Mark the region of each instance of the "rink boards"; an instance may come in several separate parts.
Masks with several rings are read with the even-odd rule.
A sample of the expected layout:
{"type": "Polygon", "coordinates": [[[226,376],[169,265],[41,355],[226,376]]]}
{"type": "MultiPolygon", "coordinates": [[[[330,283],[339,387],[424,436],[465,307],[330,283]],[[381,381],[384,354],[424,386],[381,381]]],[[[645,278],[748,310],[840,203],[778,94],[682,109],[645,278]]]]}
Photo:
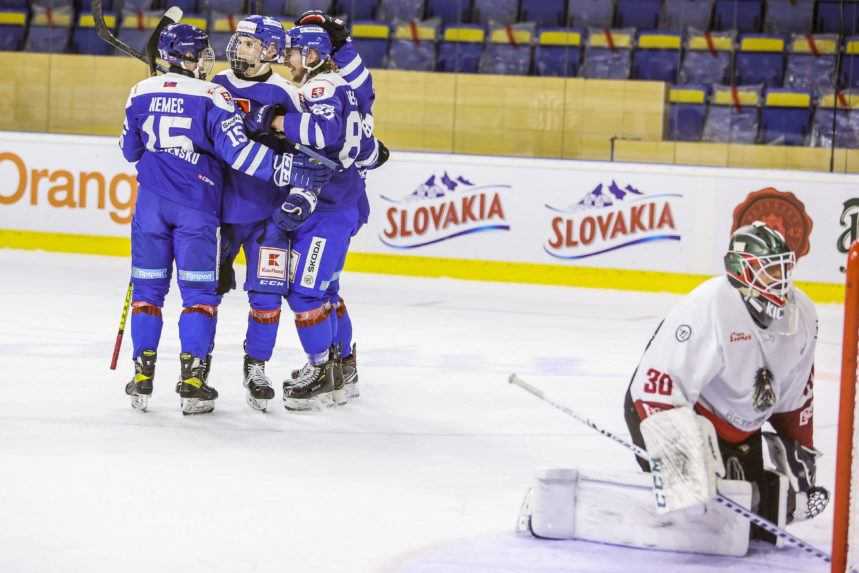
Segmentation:
{"type": "MultiPolygon", "coordinates": [[[[761,219],[782,230],[801,258],[795,275],[805,289],[819,302],[839,302],[846,249],[859,233],[859,193],[856,175],[491,157],[395,152],[386,167],[367,175],[367,186],[372,212],[369,222],[354,239],[347,268],[354,271],[655,291],[686,292],[707,277],[720,272],[728,237],[733,226],[761,219]]],[[[124,160],[114,138],[27,134],[0,132],[0,247],[121,255],[129,253],[129,225],[137,187],[134,168],[124,160]]]]}

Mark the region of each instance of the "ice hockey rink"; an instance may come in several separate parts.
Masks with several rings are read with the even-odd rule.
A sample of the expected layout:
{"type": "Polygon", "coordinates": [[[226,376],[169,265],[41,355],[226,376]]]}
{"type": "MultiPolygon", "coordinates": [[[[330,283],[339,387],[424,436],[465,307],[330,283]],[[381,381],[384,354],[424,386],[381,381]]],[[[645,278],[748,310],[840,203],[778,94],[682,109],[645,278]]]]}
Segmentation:
{"type": "MultiPolygon", "coordinates": [[[[602,471],[635,472],[637,467],[626,450],[506,382],[513,371],[559,401],[625,436],[621,407],[626,384],[653,329],[677,296],[668,295],[346,273],[342,283],[358,341],[361,397],[346,406],[315,414],[287,413],[276,399],[264,415],[245,405],[240,374],[247,307],[243,292],[230,294],[221,308],[215,360],[210,382],[222,394],[212,415],[182,417],[173,387],[178,375],[178,292],[169,295],[154,394],[148,413],[133,412],[122,389],[132,370],[127,338],[118,371],[107,369],[129,270],[126,259],[0,249],[0,571],[7,573],[89,572],[383,572],[387,573],[608,572],[740,571],[824,572],[829,566],[795,549],[775,550],[756,544],[747,558],[734,559],[638,550],[582,542],[542,541],[515,535],[517,509],[537,467],[574,466],[602,471]]],[[[839,305],[820,305],[821,328],[816,371],[816,443],[825,455],[820,461],[818,483],[832,488],[841,322],[839,305]]],[[[304,361],[292,326],[284,319],[270,373],[277,382],[304,361]]],[[[792,526],[789,531],[829,551],[831,508],[813,521],[792,526]]]]}

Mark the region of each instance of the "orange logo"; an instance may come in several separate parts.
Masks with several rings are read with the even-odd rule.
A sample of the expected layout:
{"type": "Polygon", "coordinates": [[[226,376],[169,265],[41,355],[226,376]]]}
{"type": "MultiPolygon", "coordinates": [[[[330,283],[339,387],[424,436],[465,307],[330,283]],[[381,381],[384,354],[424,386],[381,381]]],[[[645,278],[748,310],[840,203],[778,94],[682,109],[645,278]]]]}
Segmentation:
{"type": "Polygon", "coordinates": [[[738,227],[750,224],[755,221],[761,221],[782,234],[798,259],[807,254],[811,248],[809,239],[813,226],[813,221],[806,211],[804,204],[792,192],[783,192],[771,187],[767,187],[749,194],[733,211],[733,224],[731,230],[732,234],[738,227]]]}

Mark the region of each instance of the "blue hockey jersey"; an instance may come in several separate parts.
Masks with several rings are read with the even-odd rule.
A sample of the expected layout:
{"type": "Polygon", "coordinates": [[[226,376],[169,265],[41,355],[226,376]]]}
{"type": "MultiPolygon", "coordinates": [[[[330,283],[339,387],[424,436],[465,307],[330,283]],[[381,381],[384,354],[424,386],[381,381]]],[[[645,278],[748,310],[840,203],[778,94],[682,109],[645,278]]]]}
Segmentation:
{"type": "Polygon", "coordinates": [[[371,74],[364,64],[350,37],[343,46],[334,53],[333,58],[338,68],[338,72],[354,91],[358,101],[358,109],[365,118],[372,115],[372,108],[375,98],[375,93],[371,74]]]}
{"type": "MultiPolygon", "coordinates": [[[[237,171],[227,170],[224,181],[223,209],[222,220],[226,223],[241,224],[264,220],[270,217],[272,212],[286,197],[273,191],[273,183],[265,182],[237,171]]],[[[300,112],[299,88],[274,72],[264,81],[245,80],[238,77],[229,69],[214,75],[212,81],[226,88],[239,108],[245,113],[254,113],[260,106],[276,104],[282,105],[288,112],[300,112]]]]}
{"type": "MultiPolygon", "coordinates": [[[[127,100],[120,146],[127,161],[137,163],[138,181],[142,187],[176,203],[220,215],[221,211],[224,165],[270,183],[275,175],[275,153],[269,147],[248,140],[241,117],[236,111],[232,96],[222,87],[213,83],[173,73],[143,79],[133,86],[127,100]]],[[[268,189],[274,191],[273,183],[268,189]]]]}

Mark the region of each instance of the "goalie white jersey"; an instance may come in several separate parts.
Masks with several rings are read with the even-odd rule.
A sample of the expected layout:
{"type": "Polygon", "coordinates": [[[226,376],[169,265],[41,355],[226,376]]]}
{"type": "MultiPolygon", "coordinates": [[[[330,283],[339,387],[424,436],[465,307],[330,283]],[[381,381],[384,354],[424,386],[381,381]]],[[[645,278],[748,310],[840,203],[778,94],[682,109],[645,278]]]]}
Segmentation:
{"type": "Polygon", "coordinates": [[[817,332],[817,316],[814,306],[804,293],[793,287],[791,297],[796,306],[797,322],[795,334],[777,334],[774,329],[762,329],[752,319],[739,293],[723,275],[705,282],[678,303],[659,326],[644,353],[631,383],[630,392],[637,413],[642,420],[657,411],[679,406],[689,406],[711,420],[721,438],[732,443],[742,442],[769,421],[779,433],[812,447],[812,414],[813,369],[817,332]]]}

